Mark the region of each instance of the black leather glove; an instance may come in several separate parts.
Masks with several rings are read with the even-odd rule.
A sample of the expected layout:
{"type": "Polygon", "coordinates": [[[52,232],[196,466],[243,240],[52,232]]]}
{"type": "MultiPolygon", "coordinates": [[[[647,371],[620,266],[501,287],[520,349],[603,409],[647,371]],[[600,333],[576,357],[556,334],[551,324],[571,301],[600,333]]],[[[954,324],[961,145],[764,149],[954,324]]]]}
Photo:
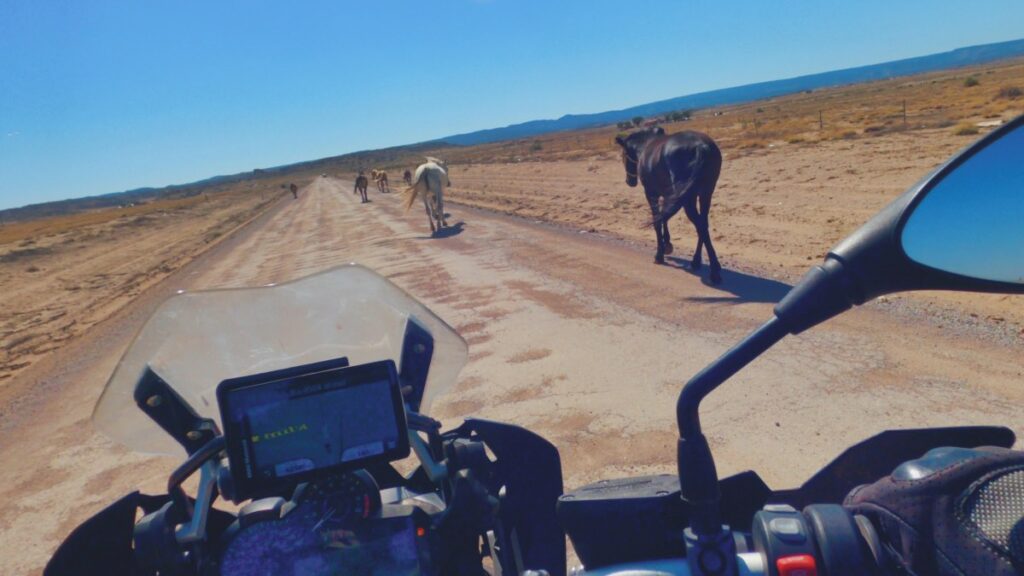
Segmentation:
{"type": "Polygon", "coordinates": [[[1024,453],[1002,448],[936,448],[921,458],[903,463],[891,475],[871,484],[858,487],[847,496],[845,507],[870,518],[879,530],[882,542],[886,543],[908,573],[924,575],[1006,575],[1024,573],[1024,453]]]}

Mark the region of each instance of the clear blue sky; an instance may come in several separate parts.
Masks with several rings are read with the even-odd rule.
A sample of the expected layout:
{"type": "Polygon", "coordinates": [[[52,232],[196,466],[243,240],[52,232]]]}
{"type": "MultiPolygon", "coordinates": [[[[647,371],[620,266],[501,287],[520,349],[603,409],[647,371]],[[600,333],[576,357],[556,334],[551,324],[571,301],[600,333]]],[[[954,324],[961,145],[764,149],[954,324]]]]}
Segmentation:
{"type": "Polygon", "coordinates": [[[985,2],[863,0],[789,2],[760,0],[584,1],[540,0],[344,1],[101,0],[0,0],[0,208],[147,186],[159,186],[372,148],[416,142],[452,134],[570,113],[599,112],[700,91],[927,54],[964,46],[1024,37],[1024,1],[1008,0],[985,2]]]}

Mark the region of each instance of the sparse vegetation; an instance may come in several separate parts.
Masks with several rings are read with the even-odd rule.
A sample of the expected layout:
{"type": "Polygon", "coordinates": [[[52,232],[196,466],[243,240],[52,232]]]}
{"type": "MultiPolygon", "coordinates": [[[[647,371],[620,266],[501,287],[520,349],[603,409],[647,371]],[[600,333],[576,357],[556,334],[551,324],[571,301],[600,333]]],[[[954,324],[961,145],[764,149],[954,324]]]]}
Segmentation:
{"type": "MultiPolygon", "coordinates": [[[[60,234],[90,226],[109,225],[120,228],[142,226],[152,222],[158,215],[181,213],[202,207],[205,195],[196,193],[183,197],[154,200],[123,207],[116,206],[72,214],[39,218],[22,221],[6,222],[0,229],[0,252],[4,244],[15,243],[19,247],[36,245],[36,239],[60,234]]],[[[250,183],[237,184],[230,183],[211,187],[207,199],[214,194],[229,191],[234,194],[245,195],[240,189],[247,186],[250,193],[262,194],[266,189],[266,200],[272,199],[275,193],[271,183],[254,189],[250,183]]],[[[0,262],[9,261],[4,258],[19,258],[13,251],[0,257],[0,262]]],[[[75,238],[67,238],[63,243],[70,244],[75,242],[75,238]]]]}
{"type": "Polygon", "coordinates": [[[1020,88],[1016,86],[1005,86],[1000,88],[996,95],[996,99],[1004,99],[1015,100],[1023,96],[1024,96],[1024,91],[1020,88]]]}
{"type": "Polygon", "coordinates": [[[632,118],[632,122],[634,126],[640,126],[643,122],[643,117],[639,116],[632,118]]]}
{"type": "Polygon", "coordinates": [[[534,140],[528,149],[532,152],[537,152],[543,150],[543,145],[541,141],[537,140],[534,140]]]}
{"type": "Polygon", "coordinates": [[[964,87],[973,87],[977,86],[981,83],[975,76],[970,76],[965,79],[963,83],[964,87]]]}
{"type": "Polygon", "coordinates": [[[48,247],[32,247],[30,248],[14,249],[0,256],[0,264],[17,262],[26,259],[48,254],[52,252],[52,249],[48,247]]]}
{"type": "Polygon", "coordinates": [[[975,135],[979,133],[978,127],[973,124],[965,122],[961,122],[955,126],[953,132],[955,135],[962,136],[975,135]]]}
{"type": "Polygon", "coordinates": [[[693,113],[689,110],[681,110],[679,111],[671,112],[664,115],[664,120],[667,122],[677,122],[689,120],[693,113]]]}

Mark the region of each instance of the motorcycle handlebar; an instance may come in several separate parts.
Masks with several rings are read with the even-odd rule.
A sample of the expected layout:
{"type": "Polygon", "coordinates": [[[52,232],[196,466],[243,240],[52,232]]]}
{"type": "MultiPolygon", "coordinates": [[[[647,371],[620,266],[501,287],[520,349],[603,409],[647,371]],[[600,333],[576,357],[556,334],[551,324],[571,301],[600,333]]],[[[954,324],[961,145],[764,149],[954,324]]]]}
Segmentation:
{"type": "MultiPolygon", "coordinates": [[[[691,572],[686,559],[663,559],[604,567],[592,570],[572,570],[570,576],[620,576],[642,574],[656,574],[668,576],[690,576],[691,572]]],[[[765,559],[759,552],[737,554],[738,576],[762,576],[769,573],[765,564],[765,559]]]]}

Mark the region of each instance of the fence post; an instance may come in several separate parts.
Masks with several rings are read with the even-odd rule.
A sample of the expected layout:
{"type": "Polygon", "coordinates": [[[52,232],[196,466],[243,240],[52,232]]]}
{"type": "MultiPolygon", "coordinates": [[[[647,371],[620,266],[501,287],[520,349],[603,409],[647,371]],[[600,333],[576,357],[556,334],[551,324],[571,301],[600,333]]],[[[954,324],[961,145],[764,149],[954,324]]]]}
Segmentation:
{"type": "Polygon", "coordinates": [[[823,111],[819,109],[819,130],[823,130],[823,111]]]}
{"type": "Polygon", "coordinates": [[[905,98],[902,102],[902,108],[903,124],[905,128],[907,124],[907,115],[906,100],[905,98]]]}

